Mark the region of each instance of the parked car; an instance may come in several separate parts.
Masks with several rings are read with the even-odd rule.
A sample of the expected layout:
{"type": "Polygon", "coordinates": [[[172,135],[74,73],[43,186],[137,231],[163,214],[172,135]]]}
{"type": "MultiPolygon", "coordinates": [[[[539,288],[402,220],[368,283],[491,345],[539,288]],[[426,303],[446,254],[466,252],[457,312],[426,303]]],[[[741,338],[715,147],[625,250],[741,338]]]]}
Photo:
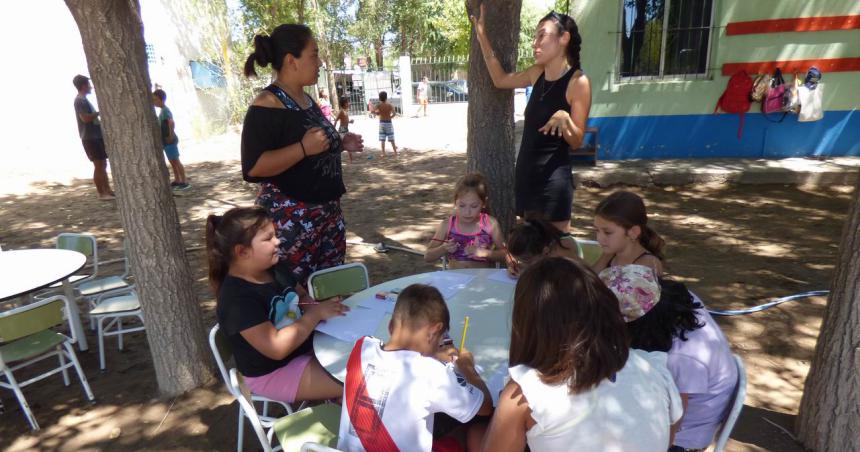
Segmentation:
{"type": "MultiPolygon", "coordinates": [[[[467,85],[465,80],[454,80],[450,81],[429,81],[429,98],[430,102],[444,103],[445,102],[468,102],[468,96],[467,85]]],[[[413,98],[417,103],[417,92],[418,82],[413,82],[413,98]]]]}

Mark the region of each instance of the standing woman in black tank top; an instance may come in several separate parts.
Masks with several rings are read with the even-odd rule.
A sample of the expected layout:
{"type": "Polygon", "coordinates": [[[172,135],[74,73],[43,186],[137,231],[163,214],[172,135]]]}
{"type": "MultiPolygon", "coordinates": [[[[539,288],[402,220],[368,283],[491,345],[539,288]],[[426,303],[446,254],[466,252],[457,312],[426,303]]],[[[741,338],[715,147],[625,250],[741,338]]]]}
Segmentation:
{"type": "Polygon", "coordinates": [[[524,128],[515,172],[516,214],[523,218],[534,215],[542,217],[564,232],[569,231],[573,196],[573,181],[570,165],[569,150],[581,145],[591,104],[591,89],[589,81],[580,68],[580,54],[581,40],[576,23],[568,15],[552,12],[538,22],[533,45],[535,64],[522,72],[506,73],[494,53],[484,30],[484,7],[482,3],[479,18],[471,17],[487,67],[495,87],[505,89],[523,88],[532,85],[533,89],[525,111],[524,128]]]}

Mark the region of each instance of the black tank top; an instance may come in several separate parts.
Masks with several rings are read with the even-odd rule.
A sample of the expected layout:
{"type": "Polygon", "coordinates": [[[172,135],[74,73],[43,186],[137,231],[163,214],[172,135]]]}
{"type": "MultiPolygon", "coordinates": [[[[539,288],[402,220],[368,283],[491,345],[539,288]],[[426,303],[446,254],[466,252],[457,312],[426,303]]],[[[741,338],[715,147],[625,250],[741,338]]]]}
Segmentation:
{"type": "Polygon", "coordinates": [[[529,179],[547,177],[560,167],[570,165],[569,146],[563,138],[553,135],[545,135],[537,130],[545,125],[552,115],[559,110],[570,112],[571,106],[566,99],[566,91],[570,80],[577,69],[571,68],[558,79],[553,81],[546,81],[544,72],[535,83],[524,113],[524,127],[520,149],[517,159],[517,176],[529,179]]]}

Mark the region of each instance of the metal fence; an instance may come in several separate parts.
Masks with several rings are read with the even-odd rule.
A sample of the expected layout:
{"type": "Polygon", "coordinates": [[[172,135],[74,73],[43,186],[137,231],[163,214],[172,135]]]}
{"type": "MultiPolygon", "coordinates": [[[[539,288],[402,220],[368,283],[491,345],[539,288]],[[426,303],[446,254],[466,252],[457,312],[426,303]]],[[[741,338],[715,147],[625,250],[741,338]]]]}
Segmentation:
{"type": "Polygon", "coordinates": [[[468,85],[467,81],[468,71],[468,56],[454,57],[423,58],[417,57],[411,59],[412,81],[412,96],[416,98],[418,84],[426,77],[428,85],[428,99],[430,103],[468,102],[468,85]]]}

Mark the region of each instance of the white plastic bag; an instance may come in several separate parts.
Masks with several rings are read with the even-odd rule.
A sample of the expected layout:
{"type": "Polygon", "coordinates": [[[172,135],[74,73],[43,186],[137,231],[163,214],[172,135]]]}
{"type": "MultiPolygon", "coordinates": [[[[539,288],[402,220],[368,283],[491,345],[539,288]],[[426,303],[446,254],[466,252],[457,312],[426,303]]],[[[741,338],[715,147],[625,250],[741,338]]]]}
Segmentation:
{"type": "Polygon", "coordinates": [[[820,82],[815,88],[811,90],[805,85],[798,86],[798,97],[801,105],[798,120],[800,122],[808,122],[820,120],[823,116],[822,103],[822,96],[823,86],[820,82]]]}

